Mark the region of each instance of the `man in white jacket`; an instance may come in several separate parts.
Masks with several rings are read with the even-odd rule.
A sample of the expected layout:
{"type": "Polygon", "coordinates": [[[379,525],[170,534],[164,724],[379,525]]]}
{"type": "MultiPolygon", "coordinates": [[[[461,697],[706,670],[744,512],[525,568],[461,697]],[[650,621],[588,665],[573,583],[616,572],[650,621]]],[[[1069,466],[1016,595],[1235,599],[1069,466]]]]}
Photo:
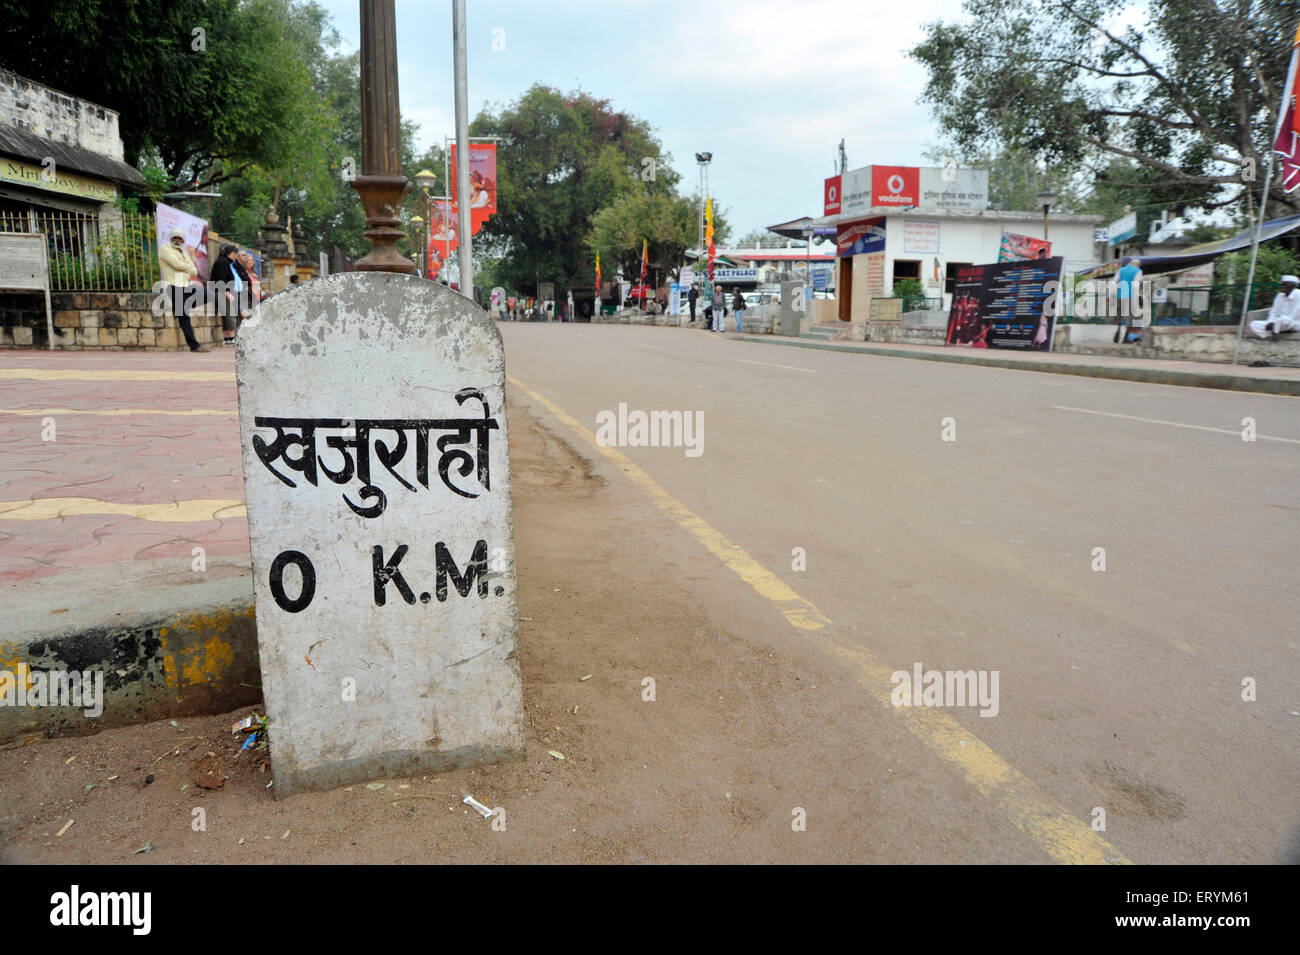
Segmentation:
{"type": "Polygon", "coordinates": [[[159,256],[161,276],[171,301],[173,314],[190,350],[194,352],[207,352],[211,350],[197,342],[189,316],[191,300],[188,294],[190,284],[197,274],[197,268],[184,243],[184,233],[178,228],[171,232],[168,243],[159,247],[159,256]]]}
{"type": "Polygon", "coordinates": [[[1281,279],[1280,291],[1276,296],[1266,318],[1250,322],[1249,327],[1256,336],[1262,339],[1267,339],[1283,332],[1300,331],[1300,278],[1293,275],[1284,275],[1281,279]]]}

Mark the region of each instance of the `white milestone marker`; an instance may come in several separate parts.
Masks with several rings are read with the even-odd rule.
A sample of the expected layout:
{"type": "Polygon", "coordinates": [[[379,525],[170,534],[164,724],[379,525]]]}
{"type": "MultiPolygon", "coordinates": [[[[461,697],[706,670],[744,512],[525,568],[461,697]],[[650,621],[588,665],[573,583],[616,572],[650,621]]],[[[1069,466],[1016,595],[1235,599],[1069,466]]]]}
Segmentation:
{"type": "Polygon", "coordinates": [[[523,756],[524,742],[502,340],[494,324],[476,304],[440,285],[396,273],[341,273],[304,284],[261,305],[239,331],[237,357],[240,424],[261,668],[276,797],[523,756]]]}

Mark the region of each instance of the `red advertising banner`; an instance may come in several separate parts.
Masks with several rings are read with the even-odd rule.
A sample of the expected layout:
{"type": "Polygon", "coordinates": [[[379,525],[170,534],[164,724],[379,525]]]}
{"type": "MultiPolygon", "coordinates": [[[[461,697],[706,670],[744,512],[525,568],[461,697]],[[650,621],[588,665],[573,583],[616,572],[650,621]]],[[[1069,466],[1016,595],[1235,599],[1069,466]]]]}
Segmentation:
{"type": "Polygon", "coordinates": [[[840,214],[841,210],[841,175],[836,175],[825,180],[824,187],[824,215],[840,214]]]}
{"type": "Polygon", "coordinates": [[[454,204],[446,201],[435,201],[430,204],[431,213],[429,225],[431,242],[435,244],[445,257],[458,247],[456,209],[454,204]]]}
{"type": "Polygon", "coordinates": [[[1001,239],[998,262],[1037,259],[1045,259],[1051,257],[1052,241],[1015,233],[1003,232],[1001,239]]]}
{"type": "MultiPolygon", "coordinates": [[[[497,211],[496,143],[470,143],[470,202],[472,234],[477,234],[486,220],[497,211]]],[[[457,196],[457,147],[452,143],[449,155],[450,182],[451,196],[457,196]]]]}
{"type": "Polygon", "coordinates": [[[872,166],[872,205],[877,206],[892,206],[903,207],[918,206],[920,193],[919,180],[920,167],[872,166]]]}

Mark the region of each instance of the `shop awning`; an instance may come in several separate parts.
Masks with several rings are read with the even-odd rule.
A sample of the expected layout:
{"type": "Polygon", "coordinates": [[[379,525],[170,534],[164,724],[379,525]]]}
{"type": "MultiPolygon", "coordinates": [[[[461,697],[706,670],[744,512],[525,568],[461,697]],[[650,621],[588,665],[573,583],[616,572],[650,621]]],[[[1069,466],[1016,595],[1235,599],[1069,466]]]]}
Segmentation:
{"type": "MultiPolygon", "coordinates": [[[[1179,254],[1159,256],[1136,256],[1140,261],[1142,273],[1147,276],[1182,271],[1209,262],[1222,255],[1250,247],[1254,234],[1254,229],[1246,229],[1228,238],[1189,247],[1179,254]]],[[[1261,241],[1277,238],[1300,227],[1300,214],[1268,220],[1263,225],[1260,237],[1261,241]]],[[[1122,260],[1113,260],[1098,266],[1091,267],[1074,274],[1088,277],[1109,275],[1119,268],[1122,260]]]]}
{"type": "Polygon", "coordinates": [[[23,128],[0,124],[0,152],[41,165],[47,158],[55,161],[56,167],[91,176],[143,191],[147,189],[147,183],[140,172],[128,163],[81,147],[49,140],[23,128]]]}

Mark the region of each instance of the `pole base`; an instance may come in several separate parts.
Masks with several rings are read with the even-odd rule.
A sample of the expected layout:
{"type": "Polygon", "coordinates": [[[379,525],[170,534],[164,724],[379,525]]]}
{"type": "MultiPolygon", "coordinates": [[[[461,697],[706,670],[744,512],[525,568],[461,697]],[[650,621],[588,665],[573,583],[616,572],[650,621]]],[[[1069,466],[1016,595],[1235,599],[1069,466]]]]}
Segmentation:
{"type": "Polygon", "coordinates": [[[362,175],[353,179],[350,184],[359,194],[366,214],[366,230],[362,233],[371,244],[371,250],[354,264],[357,271],[383,271],[411,274],[417,269],[413,261],[399,253],[395,244],[406,235],[400,228],[399,209],[403,198],[413,186],[403,175],[362,175]]]}

